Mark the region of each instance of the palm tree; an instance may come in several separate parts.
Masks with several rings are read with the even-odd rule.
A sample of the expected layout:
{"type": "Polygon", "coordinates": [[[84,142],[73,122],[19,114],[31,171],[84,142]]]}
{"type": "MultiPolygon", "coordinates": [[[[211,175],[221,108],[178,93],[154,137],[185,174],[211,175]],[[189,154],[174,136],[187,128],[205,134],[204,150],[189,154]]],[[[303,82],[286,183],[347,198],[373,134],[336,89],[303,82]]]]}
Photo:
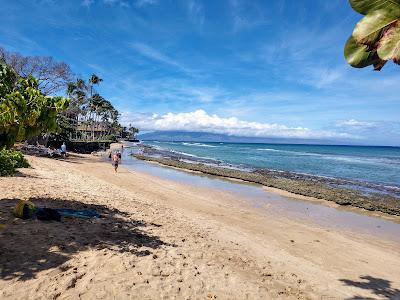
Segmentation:
{"type": "Polygon", "coordinates": [[[139,132],[139,129],[135,127],[131,126],[131,124],[129,124],[129,128],[130,138],[133,138],[134,139],[136,134],[139,132]]]}
{"type": "Polygon", "coordinates": [[[90,78],[89,78],[90,94],[92,98],[93,92],[93,86],[96,85],[97,85],[102,81],[104,80],[102,79],[95,74],[92,74],[90,78]]]}
{"type": "Polygon", "coordinates": [[[67,88],[66,94],[68,95],[71,100],[70,106],[63,114],[68,118],[69,122],[73,124],[72,127],[76,128],[79,122],[84,118],[86,114],[87,100],[87,87],[84,80],[78,79],[74,82],[68,83],[67,88]]]}
{"type": "Polygon", "coordinates": [[[96,92],[89,100],[89,110],[90,114],[91,130],[91,136],[93,141],[94,139],[94,131],[95,127],[97,128],[98,123],[98,119],[97,121],[99,111],[105,100],[102,96],[97,93],[96,92]]]}
{"type": "Polygon", "coordinates": [[[94,74],[88,79],[87,83],[82,79],[78,79],[74,82],[68,84],[66,93],[69,95],[72,101],[68,114],[71,120],[73,119],[75,128],[77,128],[79,123],[86,128],[84,130],[75,132],[77,137],[79,135],[88,139],[95,140],[95,128],[99,127],[104,129],[100,136],[97,138],[103,138],[104,134],[111,135],[111,134],[120,135],[122,131],[122,126],[118,123],[119,113],[113,106],[110,101],[105,99],[93,89],[95,84],[98,84],[103,80],[94,74]]]}

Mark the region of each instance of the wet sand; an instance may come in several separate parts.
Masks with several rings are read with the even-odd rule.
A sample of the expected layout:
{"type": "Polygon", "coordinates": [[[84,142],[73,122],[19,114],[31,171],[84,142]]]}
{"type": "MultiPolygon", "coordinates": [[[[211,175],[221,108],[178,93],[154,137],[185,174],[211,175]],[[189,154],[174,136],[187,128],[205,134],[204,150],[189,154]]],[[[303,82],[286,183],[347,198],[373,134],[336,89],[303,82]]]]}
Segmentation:
{"type": "Polygon", "coordinates": [[[374,193],[366,194],[360,190],[333,186],[324,179],[313,176],[305,175],[293,174],[289,172],[280,172],[266,169],[251,171],[247,171],[194,162],[190,162],[174,158],[153,156],[139,153],[134,155],[134,157],[141,160],[155,162],[163,165],[180,169],[198,172],[205,174],[218,176],[224,178],[235,179],[247,182],[260,184],[267,187],[277,189],[298,195],[313,198],[330,201],[343,206],[349,206],[361,208],[366,210],[380,212],[391,215],[400,216],[400,198],[384,193],[374,193]]]}
{"type": "MultiPolygon", "coordinates": [[[[0,223],[7,225],[0,232],[0,299],[163,299],[167,298],[192,299],[351,299],[357,298],[394,299],[400,295],[400,257],[399,244],[389,236],[380,237],[378,232],[363,232],[354,227],[348,230],[291,213],[281,205],[279,210],[270,203],[280,200],[298,202],[269,192],[270,201],[260,205],[259,199],[252,198],[251,193],[242,195],[222,188],[181,182],[122,167],[116,175],[110,164],[89,156],[80,156],[64,161],[44,158],[28,157],[34,168],[21,170],[19,176],[0,179],[0,223]],[[15,219],[10,212],[17,198],[29,198],[39,206],[87,208],[97,210],[105,217],[91,220],[66,219],[59,223],[15,219]]],[[[363,216],[372,222],[380,219],[363,216]]]]}
{"type": "Polygon", "coordinates": [[[386,214],[379,212],[373,212],[355,207],[339,205],[333,202],[315,198],[298,195],[278,189],[250,183],[238,180],[210,175],[177,168],[173,168],[156,163],[139,160],[125,154],[124,159],[124,167],[134,171],[138,171],[155,176],[189,185],[220,190],[227,192],[240,199],[252,207],[256,208],[260,213],[273,213],[292,218],[302,219],[303,222],[307,222],[328,228],[339,229],[358,234],[371,234],[377,237],[400,243],[400,217],[386,214]]]}

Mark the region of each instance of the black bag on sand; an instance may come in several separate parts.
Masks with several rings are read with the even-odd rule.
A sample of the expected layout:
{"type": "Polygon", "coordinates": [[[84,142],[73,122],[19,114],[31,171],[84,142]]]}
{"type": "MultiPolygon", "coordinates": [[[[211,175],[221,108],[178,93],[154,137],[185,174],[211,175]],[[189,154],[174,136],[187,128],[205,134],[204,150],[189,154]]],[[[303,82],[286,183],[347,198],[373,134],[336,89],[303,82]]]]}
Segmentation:
{"type": "Polygon", "coordinates": [[[58,211],[48,208],[40,208],[36,210],[36,215],[37,219],[42,220],[46,220],[51,221],[49,220],[61,221],[61,216],[58,211]]]}

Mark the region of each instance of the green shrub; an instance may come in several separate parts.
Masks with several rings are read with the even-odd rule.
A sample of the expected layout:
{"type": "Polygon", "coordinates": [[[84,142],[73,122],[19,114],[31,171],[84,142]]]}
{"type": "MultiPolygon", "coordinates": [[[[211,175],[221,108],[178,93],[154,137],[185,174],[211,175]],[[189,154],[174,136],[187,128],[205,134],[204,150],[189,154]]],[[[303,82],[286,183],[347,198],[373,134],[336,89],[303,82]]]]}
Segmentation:
{"type": "Polygon", "coordinates": [[[0,176],[4,176],[11,175],[15,170],[15,168],[13,162],[9,156],[3,151],[0,151],[0,176]]]}
{"type": "Polygon", "coordinates": [[[112,141],[116,142],[117,141],[117,137],[115,135],[111,134],[110,135],[106,135],[101,139],[107,141],[112,141]]]}
{"type": "Polygon", "coordinates": [[[16,168],[26,168],[30,166],[27,160],[24,158],[22,153],[18,151],[8,150],[3,149],[5,150],[0,150],[0,176],[6,176],[10,175],[14,173],[16,168]]]}

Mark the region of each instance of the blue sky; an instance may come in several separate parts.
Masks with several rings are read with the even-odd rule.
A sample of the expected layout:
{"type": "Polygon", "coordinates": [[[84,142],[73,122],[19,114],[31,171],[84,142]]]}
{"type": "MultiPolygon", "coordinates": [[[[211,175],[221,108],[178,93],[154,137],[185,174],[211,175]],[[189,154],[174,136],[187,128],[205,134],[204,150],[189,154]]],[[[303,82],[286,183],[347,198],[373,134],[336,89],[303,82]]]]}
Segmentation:
{"type": "Polygon", "coordinates": [[[139,126],[143,130],[191,130],[252,136],[318,138],[367,144],[400,145],[400,95],[399,91],[400,67],[390,62],[379,73],[368,69],[354,69],[347,65],[343,57],[343,46],[352,29],[361,16],[352,10],[346,0],[279,0],[274,1],[220,0],[216,1],[186,0],[80,0],[73,1],[41,0],[0,0],[0,46],[27,55],[50,55],[69,64],[75,73],[85,78],[94,72],[105,80],[98,90],[122,112],[122,122],[139,126]]]}

